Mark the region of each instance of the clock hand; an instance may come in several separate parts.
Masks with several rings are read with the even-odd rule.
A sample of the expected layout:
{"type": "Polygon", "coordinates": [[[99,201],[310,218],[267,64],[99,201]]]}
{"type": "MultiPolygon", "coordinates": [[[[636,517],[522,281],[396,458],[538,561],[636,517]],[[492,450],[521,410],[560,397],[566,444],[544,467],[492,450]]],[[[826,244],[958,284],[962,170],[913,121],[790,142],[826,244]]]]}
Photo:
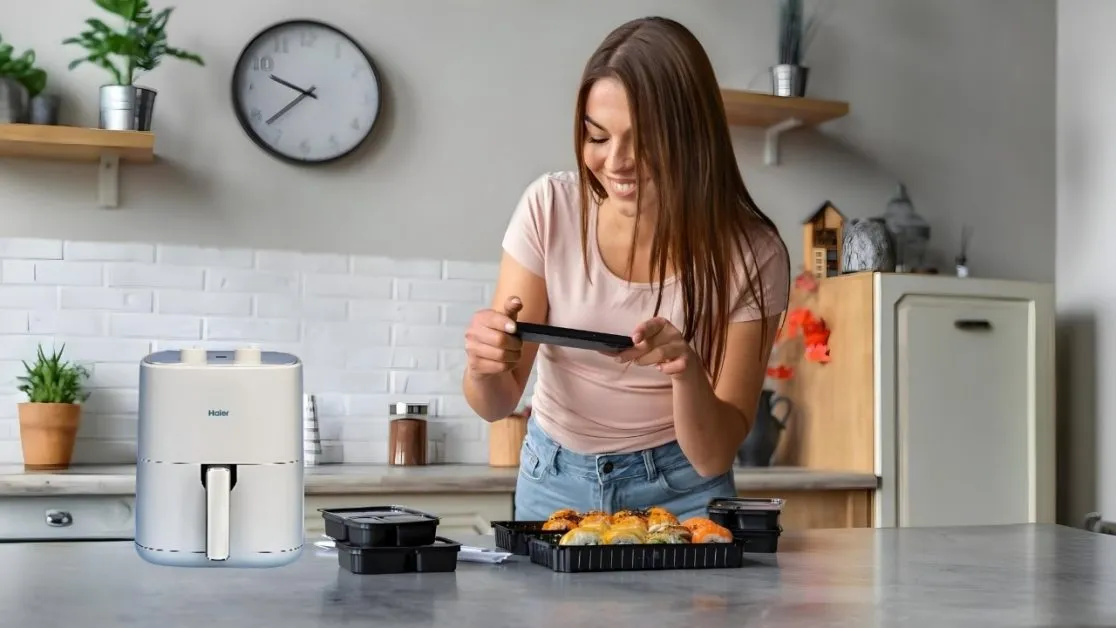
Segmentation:
{"type": "Polygon", "coordinates": [[[316,87],[311,86],[309,90],[300,94],[293,100],[267,120],[266,124],[270,125],[276,120],[308,96],[317,98],[314,94],[316,87]]]}
{"type": "Polygon", "coordinates": [[[317,95],[312,93],[312,91],[305,90],[295,85],[272,74],[270,75],[270,79],[280,84],[312,98],[317,99],[317,95]]]}

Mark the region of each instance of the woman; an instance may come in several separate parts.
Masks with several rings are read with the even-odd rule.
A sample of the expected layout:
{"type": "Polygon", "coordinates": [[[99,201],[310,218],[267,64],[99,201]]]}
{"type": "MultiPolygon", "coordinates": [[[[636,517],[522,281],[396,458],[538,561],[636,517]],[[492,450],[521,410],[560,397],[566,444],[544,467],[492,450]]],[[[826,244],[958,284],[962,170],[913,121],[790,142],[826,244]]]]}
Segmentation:
{"type": "Polygon", "coordinates": [[[607,511],[661,505],[682,518],[703,514],[711,498],[736,495],[732,467],[737,450],[751,427],[773,340],[789,294],[789,256],[774,224],[755,206],[739,174],[719,90],[710,61],[696,38],[680,24],[662,17],[631,21],[611,33],[587,62],[577,100],[574,132],[578,172],[543,175],[527,187],[507,229],[493,307],[476,312],[466,332],[467,366],[462,388],[471,408],[488,421],[503,419],[516,408],[537,358],[539,367],[515,497],[516,520],[542,520],[560,508],[607,511]],[[630,335],[635,345],[617,356],[547,345],[522,344],[513,334],[517,320],[630,335]]]}

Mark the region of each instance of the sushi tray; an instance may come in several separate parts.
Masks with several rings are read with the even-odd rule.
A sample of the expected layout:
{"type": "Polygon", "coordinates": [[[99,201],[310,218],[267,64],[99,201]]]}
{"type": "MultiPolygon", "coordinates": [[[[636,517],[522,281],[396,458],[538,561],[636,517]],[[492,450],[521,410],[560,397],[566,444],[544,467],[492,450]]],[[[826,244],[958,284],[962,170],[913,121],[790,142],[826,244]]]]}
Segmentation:
{"type": "Polygon", "coordinates": [[[596,511],[581,513],[568,509],[557,511],[539,527],[540,531],[559,533],[533,536],[528,542],[530,561],[558,572],[584,572],[681,569],[739,568],[744,565],[745,544],[736,537],[733,530],[706,517],[694,517],[682,522],[664,508],[655,507],[645,510],[625,510],[612,514],[596,511]]]}
{"type": "Polygon", "coordinates": [[[356,574],[387,574],[455,571],[461,546],[458,542],[436,535],[440,517],[401,506],[370,506],[358,508],[320,509],[325,525],[325,534],[334,540],[340,567],[356,574]]]}
{"type": "Polygon", "coordinates": [[[546,530],[547,521],[500,521],[491,523],[495,538],[495,544],[498,548],[516,555],[525,556],[530,556],[530,541],[534,538],[542,538],[557,541],[564,534],[566,530],[546,530]]]}

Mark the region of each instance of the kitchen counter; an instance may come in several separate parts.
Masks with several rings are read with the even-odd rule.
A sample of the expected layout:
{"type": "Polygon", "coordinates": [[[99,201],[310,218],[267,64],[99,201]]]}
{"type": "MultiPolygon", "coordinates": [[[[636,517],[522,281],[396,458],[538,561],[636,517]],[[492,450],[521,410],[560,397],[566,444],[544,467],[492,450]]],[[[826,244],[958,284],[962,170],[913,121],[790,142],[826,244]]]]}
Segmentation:
{"type": "MultiPolygon", "coordinates": [[[[305,489],[307,495],[415,493],[510,493],[514,490],[517,472],[516,468],[496,468],[485,465],[451,464],[416,467],[397,467],[386,465],[335,464],[306,468],[305,489]]],[[[26,472],[21,465],[0,465],[0,496],[83,495],[135,495],[135,467],[131,465],[76,465],[65,471],[45,472],[26,472]]],[[[787,467],[737,469],[735,476],[739,491],[787,491],[874,490],[879,482],[874,474],[817,470],[787,467]]]]}
{"type": "MultiPolygon", "coordinates": [[[[222,628],[381,625],[387,626],[536,627],[599,625],[673,627],[765,626],[858,627],[870,626],[935,627],[1113,626],[1116,616],[1116,538],[1063,527],[1023,525],[993,527],[807,531],[784,534],[778,555],[755,555],[755,563],[740,569],[579,574],[556,574],[520,558],[501,566],[460,563],[457,573],[358,577],[339,568],[335,556],[309,546],[297,562],[285,568],[258,570],[165,568],[142,563],[129,542],[0,544],[0,613],[5,625],[45,628],[149,626],[222,628]]],[[[490,537],[457,539],[472,545],[490,545],[490,537]]]]}

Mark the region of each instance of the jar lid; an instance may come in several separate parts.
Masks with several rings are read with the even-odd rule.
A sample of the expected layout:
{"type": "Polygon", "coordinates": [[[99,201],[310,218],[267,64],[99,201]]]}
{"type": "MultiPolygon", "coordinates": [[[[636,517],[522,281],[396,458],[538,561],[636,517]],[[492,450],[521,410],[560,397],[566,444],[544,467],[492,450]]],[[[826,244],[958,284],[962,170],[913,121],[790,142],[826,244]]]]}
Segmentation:
{"type": "Polygon", "coordinates": [[[392,416],[408,416],[419,415],[424,416],[429,413],[429,403],[416,403],[398,402],[389,405],[389,411],[392,416]]]}

